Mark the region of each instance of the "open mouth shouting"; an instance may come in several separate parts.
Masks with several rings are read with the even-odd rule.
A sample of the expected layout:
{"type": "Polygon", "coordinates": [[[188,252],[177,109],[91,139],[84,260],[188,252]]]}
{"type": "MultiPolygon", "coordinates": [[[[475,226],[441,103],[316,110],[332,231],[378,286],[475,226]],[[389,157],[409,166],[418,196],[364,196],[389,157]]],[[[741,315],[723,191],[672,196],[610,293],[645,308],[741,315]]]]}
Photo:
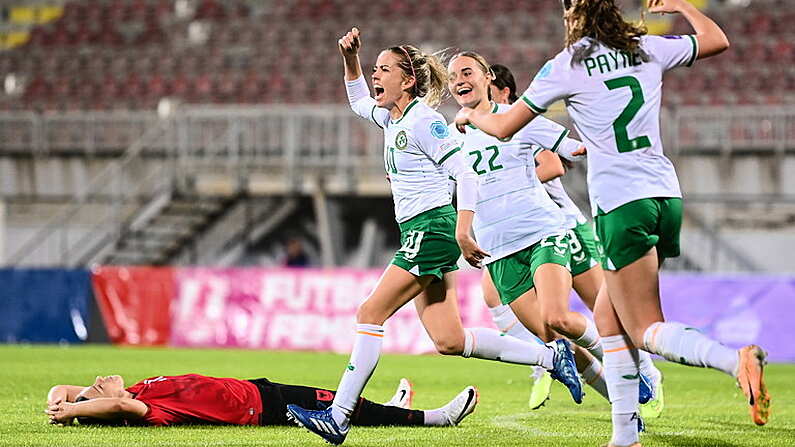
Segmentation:
{"type": "Polygon", "coordinates": [[[383,99],[384,93],[384,89],[382,86],[378,84],[374,84],[374,90],[375,94],[374,99],[376,99],[376,101],[381,101],[379,100],[383,99]]]}

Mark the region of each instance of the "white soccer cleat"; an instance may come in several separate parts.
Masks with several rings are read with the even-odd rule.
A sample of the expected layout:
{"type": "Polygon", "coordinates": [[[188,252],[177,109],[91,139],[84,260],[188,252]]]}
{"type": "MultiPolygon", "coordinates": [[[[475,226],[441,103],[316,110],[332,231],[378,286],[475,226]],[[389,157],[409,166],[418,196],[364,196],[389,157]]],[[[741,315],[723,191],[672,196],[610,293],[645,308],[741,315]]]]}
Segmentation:
{"type": "Polygon", "coordinates": [[[463,419],[474,411],[479,399],[478,389],[473,386],[468,386],[454,398],[448,404],[441,408],[442,411],[452,426],[458,425],[463,419]]]}
{"type": "Polygon", "coordinates": [[[414,393],[411,383],[406,378],[402,378],[395,393],[391,399],[383,405],[387,406],[391,406],[406,409],[411,409],[414,393]]]}

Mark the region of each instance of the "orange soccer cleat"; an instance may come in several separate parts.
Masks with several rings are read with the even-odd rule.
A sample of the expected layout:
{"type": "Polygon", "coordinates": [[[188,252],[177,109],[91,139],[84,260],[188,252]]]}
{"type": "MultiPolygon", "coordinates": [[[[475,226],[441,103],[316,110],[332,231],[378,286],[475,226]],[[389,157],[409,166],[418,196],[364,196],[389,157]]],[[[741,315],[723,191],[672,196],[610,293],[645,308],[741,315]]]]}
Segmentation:
{"type": "Polygon", "coordinates": [[[749,402],[751,416],[755,424],[760,425],[766,424],[770,415],[770,396],[765,385],[763,375],[763,369],[766,362],[766,352],[756,345],[750,345],[739,349],[739,361],[737,377],[738,386],[742,389],[749,402]]]}

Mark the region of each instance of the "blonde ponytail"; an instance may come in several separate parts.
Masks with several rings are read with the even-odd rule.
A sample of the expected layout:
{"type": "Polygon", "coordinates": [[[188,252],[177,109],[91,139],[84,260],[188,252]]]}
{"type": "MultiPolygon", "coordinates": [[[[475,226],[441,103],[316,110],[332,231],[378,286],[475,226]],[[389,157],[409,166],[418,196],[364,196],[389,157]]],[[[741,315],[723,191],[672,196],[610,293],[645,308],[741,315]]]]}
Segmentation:
{"type": "Polygon", "coordinates": [[[414,77],[415,83],[409,91],[413,97],[422,97],[424,102],[429,106],[435,108],[445,99],[447,94],[446,83],[447,71],[437,55],[423,53],[416,47],[409,45],[402,45],[395,47],[390,47],[389,50],[399,57],[399,66],[406,77],[414,77]]]}

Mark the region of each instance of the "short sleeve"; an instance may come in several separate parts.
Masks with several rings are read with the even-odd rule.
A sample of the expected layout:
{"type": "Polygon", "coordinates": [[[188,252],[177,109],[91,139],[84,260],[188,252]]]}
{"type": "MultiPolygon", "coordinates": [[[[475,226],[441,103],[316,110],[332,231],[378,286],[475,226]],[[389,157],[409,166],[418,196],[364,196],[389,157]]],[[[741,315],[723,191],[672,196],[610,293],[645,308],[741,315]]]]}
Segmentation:
{"type": "Polygon", "coordinates": [[[565,127],[552,120],[539,116],[534,119],[516,134],[521,142],[526,143],[546,149],[548,149],[554,152],[569,132],[565,127]]]}
{"type": "Polygon", "coordinates": [[[569,72],[565,68],[559,56],[548,61],[539,71],[535,76],[529,87],[521,97],[521,101],[534,112],[537,114],[542,114],[546,112],[549,106],[569,95],[570,83],[567,82],[569,72]]]}
{"type": "Polygon", "coordinates": [[[698,54],[698,41],[694,35],[668,35],[664,36],[645,36],[642,43],[642,48],[649,54],[652,59],[660,64],[664,71],[681,66],[692,66],[696,59],[698,54]]]}
{"type": "Polygon", "coordinates": [[[452,136],[447,124],[441,118],[429,117],[429,118],[418,120],[414,128],[414,137],[420,150],[436,163],[441,165],[455,153],[461,150],[460,142],[452,136]]]}

